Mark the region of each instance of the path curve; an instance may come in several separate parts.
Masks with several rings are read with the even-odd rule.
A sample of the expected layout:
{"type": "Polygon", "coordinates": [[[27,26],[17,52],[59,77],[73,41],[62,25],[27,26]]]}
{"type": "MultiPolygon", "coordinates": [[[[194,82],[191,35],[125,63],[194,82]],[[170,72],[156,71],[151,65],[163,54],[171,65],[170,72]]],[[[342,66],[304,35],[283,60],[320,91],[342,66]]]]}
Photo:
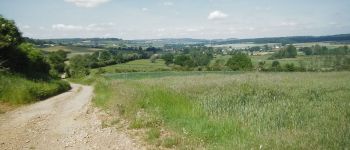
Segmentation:
{"type": "Polygon", "coordinates": [[[93,94],[93,88],[90,86],[85,86],[77,84],[71,84],[72,90],[59,95],[37,103],[19,108],[19,109],[0,115],[0,149],[41,149],[45,150],[50,149],[122,149],[120,150],[145,149],[126,133],[111,127],[106,128],[102,128],[101,122],[98,118],[99,113],[96,109],[91,107],[91,101],[93,94]]]}

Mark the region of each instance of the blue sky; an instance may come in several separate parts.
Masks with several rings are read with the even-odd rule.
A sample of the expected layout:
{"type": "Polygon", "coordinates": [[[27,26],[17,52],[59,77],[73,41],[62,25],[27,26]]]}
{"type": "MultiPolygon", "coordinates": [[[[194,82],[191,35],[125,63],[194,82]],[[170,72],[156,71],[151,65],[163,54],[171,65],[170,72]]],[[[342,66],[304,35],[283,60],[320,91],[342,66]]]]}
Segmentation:
{"type": "Polygon", "coordinates": [[[207,39],[222,38],[244,38],[305,35],[322,35],[350,33],[350,0],[0,0],[0,14],[15,21],[25,36],[36,38],[62,38],[85,37],[114,37],[126,39],[178,38],[203,38],[207,39]]]}

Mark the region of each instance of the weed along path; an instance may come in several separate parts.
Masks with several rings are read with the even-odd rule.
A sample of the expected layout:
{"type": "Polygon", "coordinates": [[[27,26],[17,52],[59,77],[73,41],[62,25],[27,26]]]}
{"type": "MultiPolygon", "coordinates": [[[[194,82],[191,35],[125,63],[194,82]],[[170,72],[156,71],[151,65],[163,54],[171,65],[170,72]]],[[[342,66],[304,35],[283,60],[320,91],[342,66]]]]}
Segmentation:
{"type": "Polygon", "coordinates": [[[99,111],[91,106],[91,101],[93,94],[93,88],[89,86],[84,86],[76,84],[72,84],[72,90],[67,92],[43,101],[17,109],[17,110],[0,115],[0,149],[56,149],[123,149],[127,150],[138,149],[145,149],[138,143],[124,132],[111,127],[102,128],[101,122],[99,119],[103,113],[99,111]]]}

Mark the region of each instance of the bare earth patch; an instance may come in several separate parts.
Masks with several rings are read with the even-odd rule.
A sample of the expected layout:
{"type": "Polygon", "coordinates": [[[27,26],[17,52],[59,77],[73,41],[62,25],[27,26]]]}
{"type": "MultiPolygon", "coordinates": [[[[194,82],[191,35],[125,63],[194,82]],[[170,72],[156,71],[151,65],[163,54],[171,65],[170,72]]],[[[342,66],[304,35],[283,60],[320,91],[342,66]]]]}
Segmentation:
{"type": "Polygon", "coordinates": [[[138,149],[146,149],[139,141],[130,137],[127,131],[119,130],[114,127],[103,127],[100,118],[103,114],[95,108],[91,107],[91,101],[93,94],[93,88],[89,86],[84,86],[76,84],[72,84],[72,90],[52,98],[5,113],[0,115],[0,149],[69,149],[123,149],[127,150],[138,149]]]}

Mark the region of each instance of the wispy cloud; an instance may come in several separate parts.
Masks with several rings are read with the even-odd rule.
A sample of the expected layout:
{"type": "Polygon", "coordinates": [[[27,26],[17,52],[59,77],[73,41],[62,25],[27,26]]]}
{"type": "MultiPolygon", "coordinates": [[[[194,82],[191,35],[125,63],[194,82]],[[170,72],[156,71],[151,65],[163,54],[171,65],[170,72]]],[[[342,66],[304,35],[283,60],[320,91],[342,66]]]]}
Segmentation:
{"type": "Polygon", "coordinates": [[[296,26],[299,24],[297,22],[291,21],[284,21],[286,22],[282,22],[278,25],[281,26],[289,27],[296,26]]]}
{"type": "Polygon", "coordinates": [[[55,24],[51,26],[53,30],[64,31],[103,31],[113,29],[113,27],[116,25],[113,23],[102,23],[98,24],[90,24],[85,26],[79,25],[60,24],[55,24]]]}
{"type": "Polygon", "coordinates": [[[143,8],[140,10],[145,11],[143,12],[150,10],[147,8],[143,8]]]}
{"type": "Polygon", "coordinates": [[[88,8],[96,7],[101,4],[109,2],[111,0],[63,0],[66,2],[72,3],[79,7],[83,7],[88,8]]]}
{"type": "Polygon", "coordinates": [[[58,24],[54,24],[53,26],[52,24],[52,29],[57,30],[69,30],[73,31],[76,30],[74,31],[83,30],[83,27],[81,26],[72,25],[58,24]]]}
{"type": "Polygon", "coordinates": [[[217,10],[212,12],[211,12],[208,17],[209,20],[224,19],[228,17],[228,15],[227,14],[222,12],[222,11],[217,10]]]}
{"type": "Polygon", "coordinates": [[[173,6],[175,4],[172,2],[166,1],[168,2],[163,2],[163,5],[166,6],[173,6]]]}

